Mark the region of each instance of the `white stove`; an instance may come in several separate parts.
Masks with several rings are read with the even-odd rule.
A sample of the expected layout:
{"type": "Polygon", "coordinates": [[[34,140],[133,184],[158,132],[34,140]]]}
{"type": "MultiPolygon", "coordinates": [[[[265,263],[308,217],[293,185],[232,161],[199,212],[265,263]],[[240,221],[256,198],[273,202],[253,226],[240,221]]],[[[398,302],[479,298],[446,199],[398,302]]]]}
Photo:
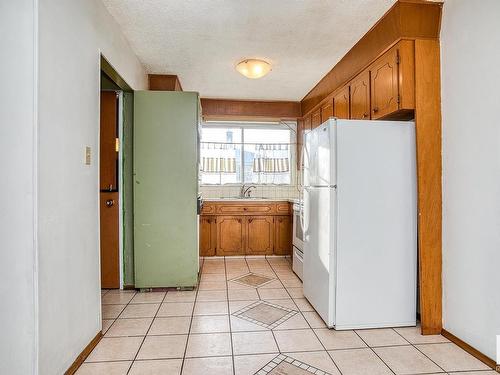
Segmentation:
{"type": "Polygon", "coordinates": [[[297,203],[293,205],[293,259],[292,268],[296,275],[302,280],[303,276],[303,231],[301,221],[301,214],[303,207],[303,203],[297,203]]]}

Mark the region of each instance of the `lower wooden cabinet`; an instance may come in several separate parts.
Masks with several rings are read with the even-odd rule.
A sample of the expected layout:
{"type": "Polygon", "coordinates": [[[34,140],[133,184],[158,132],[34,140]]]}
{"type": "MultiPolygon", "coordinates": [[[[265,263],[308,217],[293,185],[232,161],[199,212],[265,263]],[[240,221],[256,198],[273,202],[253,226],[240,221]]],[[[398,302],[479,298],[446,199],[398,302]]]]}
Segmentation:
{"type": "Polygon", "coordinates": [[[222,256],[229,255],[245,255],[244,244],[246,232],[245,217],[237,216],[217,216],[216,220],[217,232],[217,238],[216,255],[222,256]]]}
{"type": "Polygon", "coordinates": [[[247,227],[246,230],[245,253],[247,255],[273,255],[274,239],[274,216],[256,216],[254,217],[249,217],[245,218],[247,227]]]}
{"type": "Polygon", "coordinates": [[[292,219],[289,203],[283,203],[272,204],[274,214],[268,215],[260,215],[256,209],[257,215],[222,215],[212,214],[200,216],[199,239],[199,252],[201,256],[269,255],[290,255],[292,251],[292,219]]]}
{"type": "Polygon", "coordinates": [[[217,237],[217,233],[216,218],[211,216],[200,216],[199,235],[199,248],[200,256],[214,256],[216,253],[217,237]]]}
{"type": "Polygon", "coordinates": [[[292,216],[276,216],[274,219],[275,223],[274,224],[275,231],[274,240],[274,255],[286,255],[291,254],[292,248],[292,216]]]}

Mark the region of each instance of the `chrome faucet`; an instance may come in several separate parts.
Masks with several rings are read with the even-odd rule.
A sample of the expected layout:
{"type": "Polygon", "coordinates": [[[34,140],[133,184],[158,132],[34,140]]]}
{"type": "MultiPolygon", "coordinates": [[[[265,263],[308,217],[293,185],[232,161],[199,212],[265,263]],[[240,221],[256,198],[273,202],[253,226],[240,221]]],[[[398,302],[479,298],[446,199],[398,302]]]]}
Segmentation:
{"type": "Polygon", "coordinates": [[[256,188],[257,187],[253,185],[246,187],[244,183],[241,187],[240,192],[240,197],[242,198],[246,198],[250,197],[251,191],[252,188],[256,188]]]}

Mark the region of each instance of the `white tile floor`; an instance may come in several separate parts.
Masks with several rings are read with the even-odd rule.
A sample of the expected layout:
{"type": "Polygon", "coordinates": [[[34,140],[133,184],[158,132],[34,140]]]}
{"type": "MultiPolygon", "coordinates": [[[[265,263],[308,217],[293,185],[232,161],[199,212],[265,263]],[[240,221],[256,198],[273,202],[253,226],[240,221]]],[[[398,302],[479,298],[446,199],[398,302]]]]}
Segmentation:
{"type": "Polygon", "coordinates": [[[76,374],[137,375],[191,375],[312,374],[374,375],[381,374],[447,374],[492,375],[497,373],[441,336],[421,336],[417,327],[404,328],[348,331],[329,331],[302,294],[301,282],[293,273],[287,258],[271,258],[213,258],[203,260],[200,286],[198,290],[142,293],[112,290],[102,292],[103,328],[104,337],[82,365],[76,374]],[[260,300],[295,311],[292,316],[272,329],[232,315],[260,300]],[[260,287],[253,287],[231,280],[250,273],[266,276],[271,279],[260,287]]]}

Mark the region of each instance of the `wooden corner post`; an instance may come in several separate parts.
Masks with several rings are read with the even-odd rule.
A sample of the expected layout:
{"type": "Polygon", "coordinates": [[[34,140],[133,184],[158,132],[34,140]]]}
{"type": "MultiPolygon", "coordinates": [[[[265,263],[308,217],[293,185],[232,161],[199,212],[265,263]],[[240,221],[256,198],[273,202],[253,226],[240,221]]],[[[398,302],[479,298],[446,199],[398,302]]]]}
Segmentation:
{"type": "Polygon", "coordinates": [[[418,191],[418,246],[419,250],[420,304],[421,325],[423,334],[440,334],[442,327],[442,282],[441,278],[442,266],[442,174],[441,133],[440,50],[439,40],[434,39],[415,39],[415,109],[417,157],[418,191]]]}

